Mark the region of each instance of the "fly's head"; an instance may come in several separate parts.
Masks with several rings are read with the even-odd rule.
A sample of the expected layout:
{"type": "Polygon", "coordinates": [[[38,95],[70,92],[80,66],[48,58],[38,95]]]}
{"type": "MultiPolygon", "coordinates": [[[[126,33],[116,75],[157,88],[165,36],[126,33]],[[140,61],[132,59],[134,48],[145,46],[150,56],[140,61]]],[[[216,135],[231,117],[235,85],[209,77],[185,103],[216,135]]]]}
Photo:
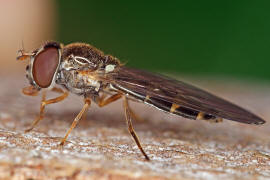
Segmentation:
{"type": "Polygon", "coordinates": [[[30,59],[29,63],[26,67],[26,76],[29,81],[31,85],[28,89],[24,89],[23,91],[26,95],[27,94],[31,95],[31,93],[32,92],[37,92],[42,89],[45,88],[52,88],[55,84],[56,79],[61,60],[61,46],[59,43],[55,42],[48,42],[39,48],[29,53],[25,53],[22,49],[21,51],[20,49],[21,55],[17,57],[17,60],[23,60],[29,57],[30,59]],[[26,92],[28,91],[32,91],[30,92],[26,92]]]}

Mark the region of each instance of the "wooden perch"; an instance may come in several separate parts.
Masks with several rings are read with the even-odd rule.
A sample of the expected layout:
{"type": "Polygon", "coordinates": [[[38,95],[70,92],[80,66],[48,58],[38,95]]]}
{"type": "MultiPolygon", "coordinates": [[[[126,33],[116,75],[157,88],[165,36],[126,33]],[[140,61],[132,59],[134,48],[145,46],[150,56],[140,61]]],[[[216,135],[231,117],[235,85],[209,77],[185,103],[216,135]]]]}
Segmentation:
{"type": "MultiPolygon", "coordinates": [[[[133,109],[142,121],[133,121],[134,127],[146,152],[152,161],[146,161],[130,136],[125,123],[122,101],[116,102],[103,109],[93,105],[85,117],[72,132],[63,147],[59,146],[60,141],[84,103],[82,98],[73,96],[58,104],[49,105],[45,113],[45,117],[35,129],[28,133],[24,133],[38,113],[41,97],[26,97],[19,93],[24,84],[23,77],[17,78],[10,78],[1,75],[0,98],[0,179],[65,179],[187,179],[199,178],[204,179],[243,179],[270,178],[270,126],[268,121],[264,126],[247,125],[229,121],[215,124],[199,121],[194,121],[163,113],[142,104],[130,103],[133,109]]],[[[207,88],[213,91],[217,89],[216,93],[232,101],[257,113],[269,121],[270,117],[269,109],[270,101],[269,87],[254,90],[249,86],[236,87],[229,89],[234,85],[228,84],[221,87],[213,86],[207,88]]]]}

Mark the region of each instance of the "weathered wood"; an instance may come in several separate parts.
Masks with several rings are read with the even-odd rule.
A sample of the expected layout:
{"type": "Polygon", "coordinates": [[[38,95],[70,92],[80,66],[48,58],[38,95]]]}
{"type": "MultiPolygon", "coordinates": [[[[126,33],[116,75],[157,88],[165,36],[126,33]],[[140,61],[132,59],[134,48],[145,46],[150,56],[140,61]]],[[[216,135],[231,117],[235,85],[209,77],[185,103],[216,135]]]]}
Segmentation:
{"type": "Polygon", "coordinates": [[[27,97],[20,94],[20,89],[27,85],[23,77],[13,78],[0,76],[0,179],[17,178],[49,179],[58,178],[83,179],[89,178],[96,179],[102,178],[106,179],[172,179],[190,179],[194,178],[209,179],[219,179],[223,178],[232,179],[270,177],[270,121],[270,94],[269,87],[255,89],[251,86],[243,85],[236,87],[230,83],[207,87],[217,94],[232,100],[236,103],[253,111],[262,116],[268,122],[262,126],[248,125],[226,121],[222,123],[211,124],[204,121],[190,120],[163,113],[142,104],[131,103],[131,106],[139,117],[146,120],[142,122],[133,121],[134,127],[146,152],[152,161],[147,162],[144,158],[128,133],[125,122],[122,102],[117,102],[102,108],[93,105],[85,117],[72,132],[63,148],[59,146],[60,141],[69,127],[76,115],[80,110],[83,104],[83,98],[72,96],[59,104],[49,105],[45,113],[45,117],[35,129],[26,135],[23,131],[29,127],[39,111],[39,104],[41,97],[27,97]]]}

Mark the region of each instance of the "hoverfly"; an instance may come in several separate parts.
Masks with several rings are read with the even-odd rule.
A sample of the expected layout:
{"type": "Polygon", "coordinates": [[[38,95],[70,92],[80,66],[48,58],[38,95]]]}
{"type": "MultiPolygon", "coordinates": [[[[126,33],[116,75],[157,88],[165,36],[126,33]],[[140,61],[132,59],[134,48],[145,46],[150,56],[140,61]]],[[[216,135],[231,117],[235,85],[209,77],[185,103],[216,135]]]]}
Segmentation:
{"type": "Polygon", "coordinates": [[[42,90],[42,98],[39,115],[33,122],[31,126],[26,132],[31,131],[44,116],[44,110],[47,105],[59,102],[63,100],[67,97],[69,92],[82,96],[84,99],[84,106],[74,120],[61,143],[62,146],[72,130],[90,106],[92,100],[100,107],[104,106],[122,98],[124,107],[126,121],[129,131],[146,160],[150,160],[143,149],[137,136],[133,128],[131,119],[137,117],[130,108],[128,102],[131,100],[144,103],[152,106],[162,111],[181,116],[189,119],[198,120],[204,120],[214,122],[220,122],[224,119],[250,124],[255,124],[257,125],[265,123],[263,119],[244,109],[225,100],[198,88],[182,82],[161,75],[155,74],[140,70],[127,67],[120,63],[118,59],[110,55],[106,55],[102,52],[89,44],[81,43],[73,43],[65,46],[57,42],[50,41],[46,43],[39,48],[31,52],[26,52],[22,49],[17,59],[22,60],[30,58],[30,61],[26,68],[26,76],[31,85],[21,91],[26,95],[35,96],[42,90]],[[52,99],[46,99],[46,91],[53,91],[61,94],[57,97],[52,99]]]}

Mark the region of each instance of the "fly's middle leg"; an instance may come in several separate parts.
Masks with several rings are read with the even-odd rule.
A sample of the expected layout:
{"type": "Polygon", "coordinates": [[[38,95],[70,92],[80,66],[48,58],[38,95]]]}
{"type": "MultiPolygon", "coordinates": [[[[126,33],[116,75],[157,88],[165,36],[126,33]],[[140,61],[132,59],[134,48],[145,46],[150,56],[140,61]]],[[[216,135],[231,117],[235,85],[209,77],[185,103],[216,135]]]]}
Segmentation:
{"type": "Polygon", "coordinates": [[[64,138],[61,141],[60,145],[65,145],[63,144],[67,141],[66,140],[71,132],[76,126],[79,121],[82,117],[83,115],[87,110],[90,106],[91,104],[91,100],[87,98],[85,99],[85,103],[82,109],[76,117],[73,122],[66,134],[64,138]]]}
{"type": "Polygon", "coordinates": [[[115,94],[106,99],[105,100],[106,96],[104,94],[98,101],[98,105],[99,107],[103,107],[121,98],[122,96],[122,94],[120,93],[116,93],[118,94],[115,94]]]}

